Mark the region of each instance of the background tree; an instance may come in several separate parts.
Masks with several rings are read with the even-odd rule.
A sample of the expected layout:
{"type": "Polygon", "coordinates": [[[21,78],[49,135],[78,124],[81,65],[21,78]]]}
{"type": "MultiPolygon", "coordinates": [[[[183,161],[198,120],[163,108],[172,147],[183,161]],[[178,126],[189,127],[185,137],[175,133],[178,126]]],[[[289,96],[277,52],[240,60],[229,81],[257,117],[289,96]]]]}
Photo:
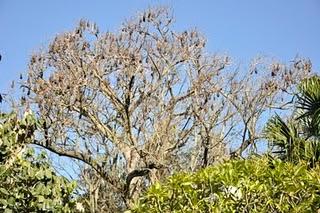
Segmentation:
{"type": "Polygon", "coordinates": [[[62,156],[66,156],[84,163],[80,172],[81,182],[87,192],[91,211],[105,208],[118,210],[129,206],[131,198],[139,194],[145,187],[167,175],[179,170],[192,171],[229,157],[229,147],[233,156],[240,156],[250,147],[254,149],[261,136],[262,127],[259,122],[270,109],[284,107],[286,102],[282,95],[291,91],[297,83],[311,71],[311,63],[307,60],[297,60],[289,66],[274,62],[254,60],[248,70],[240,70],[228,56],[210,55],[205,51],[206,39],[195,29],[178,32],[174,31],[172,26],[173,20],[170,10],[163,8],[152,8],[125,22],[117,33],[108,32],[101,33],[96,24],[83,20],[74,30],[60,34],[50,44],[48,48],[32,56],[29,67],[28,78],[23,86],[26,90],[27,100],[26,106],[36,110],[42,123],[37,139],[34,143],[62,156]]]}

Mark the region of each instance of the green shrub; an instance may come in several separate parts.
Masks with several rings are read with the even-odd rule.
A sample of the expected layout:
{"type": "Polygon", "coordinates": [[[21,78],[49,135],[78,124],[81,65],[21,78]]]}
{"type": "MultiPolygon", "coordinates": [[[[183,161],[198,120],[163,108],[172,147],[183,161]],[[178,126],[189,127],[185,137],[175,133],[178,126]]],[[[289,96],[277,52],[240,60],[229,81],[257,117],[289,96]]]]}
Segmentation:
{"type": "Polygon", "coordinates": [[[1,114],[0,117],[0,212],[70,212],[76,203],[72,198],[72,194],[76,185],[70,182],[64,178],[56,175],[48,162],[45,154],[43,153],[36,155],[33,150],[25,147],[25,143],[33,139],[34,131],[36,127],[36,121],[32,114],[26,114],[24,118],[19,120],[15,114],[1,114]]]}
{"type": "Polygon", "coordinates": [[[316,212],[320,205],[320,169],[318,166],[310,171],[305,163],[294,164],[271,159],[266,157],[262,158],[253,158],[245,160],[234,160],[219,165],[206,168],[196,173],[191,174],[187,173],[180,173],[170,177],[167,181],[162,184],[157,183],[150,187],[143,197],[138,200],[131,212],[316,212]]]}

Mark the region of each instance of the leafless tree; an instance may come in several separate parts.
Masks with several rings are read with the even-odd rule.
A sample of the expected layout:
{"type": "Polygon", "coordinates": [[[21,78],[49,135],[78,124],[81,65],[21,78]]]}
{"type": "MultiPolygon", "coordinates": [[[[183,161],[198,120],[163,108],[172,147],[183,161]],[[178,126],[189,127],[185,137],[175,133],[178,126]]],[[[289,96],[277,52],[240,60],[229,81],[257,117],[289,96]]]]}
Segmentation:
{"type": "Polygon", "coordinates": [[[193,29],[180,32],[173,31],[173,20],[170,9],[160,7],[148,9],[137,16],[125,22],[117,33],[108,32],[101,33],[96,24],[82,20],[74,30],[57,35],[47,49],[33,55],[30,62],[27,80],[23,86],[27,94],[27,106],[37,111],[42,123],[36,144],[62,156],[66,156],[84,163],[81,173],[81,184],[87,187],[88,205],[92,212],[103,209],[111,211],[127,208],[135,197],[149,185],[176,171],[192,171],[229,157],[229,155],[240,156],[261,138],[261,121],[268,110],[276,108],[280,109],[286,100],[281,100],[290,89],[311,71],[311,63],[306,60],[296,60],[291,67],[275,62],[267,63],[254,60],[252,65],[246,70],[237,67],[228,56],[209,54],[205,51],[206,40],[198,31],[193,29]]]}

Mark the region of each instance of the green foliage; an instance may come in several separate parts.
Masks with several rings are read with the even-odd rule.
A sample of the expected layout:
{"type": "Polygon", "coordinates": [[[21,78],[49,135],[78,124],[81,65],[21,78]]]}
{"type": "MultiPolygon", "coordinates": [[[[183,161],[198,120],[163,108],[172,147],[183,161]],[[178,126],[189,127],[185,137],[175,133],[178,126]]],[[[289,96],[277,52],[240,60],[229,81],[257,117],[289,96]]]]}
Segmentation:
{"type": "Polygon", "coordinates": [[[75,183],[70,183],[64,178],[56,175],[48,162],[44,153],[36,155],[33,150],[25,148],[25,144],[32,140],[37,124],[35,119],[31,113],[26,113],[23,119],[19,120],[16,115],[12,114],[4,114],[0,115],[0,212],[71,212],[71,209],[75,204],[71,196],[75,187],[75,183]]]}
{"type": "Polygon", "coordinates": [[[265,135],[268,140],[271,147],[277,149],[273,151],[279,155],[281,159],[286,160],[294,161],[295,156],[300,156],[295,153],[300,152],[299,148],[301,144],[302,145],[298,134],[298,130],[294,124],[295,123],[289,122],[286,124],[285,120],[284,122],[279,115],[276,115],[268,121],[266,126],[265,129],[265,135]]]}
{"type": "Polygon", "coordinates": [[[320,130],[319,126],[320,122],[320,79],[318,76],[314,76],[311,78],[303,80],[299,86],[299,91],[297,103],[298,115],[300,116],[296,119],[303,121],[304,126],[305,130],[309,133],[309,136],[313,136],[318,137],[320,136],[320,130]]]}
{"type": "Polygon", "coordinates": [[[184,173],[177,174],[169,178],[165,183],[153,185],[137,203],[135,207],[130,212],[233,212],[316,212],[320,205],[320,187],[319,166],[309,171],[307,165],[303,163],[294,164],[264,157],[265,158],[254,158],[246,160],[235,160],[224,163],[220,165],[206,168],[194,174],[184,173]]]}
{"type": "Polygon", "coordinates": [[[296,163],[300,161],[307,161],[311,166],[319,160],[319,153],[320,149],[318,141],[313,138],[308,138],[303,135],[301,129],[301,123],[299,124],[294,120],[288,120],[286,123],[280,116],[276,115],[269,120],[266,125],[264,132],[265,136],[268,141],[273,153],[281,159],[287,161],[291,162],[296,163]]]}
{"type": "Polygon", "coordinates": [[[320,127],[320,78],[316,76],[303,80],[299,86],[299,92],[297,95],[297,100],[292,118],[285,121],[277,115],[268,120],[264,133],[266,138],[271,146],[273,152],[277,154],[281,159],[295,163],[302,160],[308,162],[309,166],[312,167],[320,161],[320,127]]]}
{"type": "Polygon", "coordinates": [[[299,90],[300,94],[298,97],[298,108],[303,110],[305,112],[299,118],[313,116],[319,117],[320,113],[320,106],[319,108],[320,100],[320,79],[318,76],[314,76],[311,78],[303,80],[299,86],[299,90]]]}

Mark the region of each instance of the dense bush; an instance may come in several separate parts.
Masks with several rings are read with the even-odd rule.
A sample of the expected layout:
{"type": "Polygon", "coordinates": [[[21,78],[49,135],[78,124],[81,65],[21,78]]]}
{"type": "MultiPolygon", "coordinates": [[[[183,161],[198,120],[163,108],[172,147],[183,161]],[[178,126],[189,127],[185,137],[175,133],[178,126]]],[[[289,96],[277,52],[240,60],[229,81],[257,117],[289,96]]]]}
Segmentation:
{"type": "Polygon", "coordinates": [[[320,205],[320,168],[318,167],[308,170],[307,164],[301,163],[295,165],[291,163],[272,159],[266,157],[264,158],[253,158],[245,160],[233,160],[219,165],[206,168],[194,174],[184,173],[180,173],[171,177],[163,184],[157,183],[150,188],[131,211],[134,212],[316,212],[320,205]]]}
{"type": "Polygon", "coordinates": [[[19,120],[15,114],[4,114],[0,115],[0,212],[71,212],[71,209],[75,204],[71,196],[76,184],[68,182],[65,178],[56,175],[48,162],[45,153],[35,154],[33,150],[25,147],[25,143],[33,139],[33,134],[36,127],[36,122],[34,118],[31,114],[27,113],[23,119],[19,120]]]}

